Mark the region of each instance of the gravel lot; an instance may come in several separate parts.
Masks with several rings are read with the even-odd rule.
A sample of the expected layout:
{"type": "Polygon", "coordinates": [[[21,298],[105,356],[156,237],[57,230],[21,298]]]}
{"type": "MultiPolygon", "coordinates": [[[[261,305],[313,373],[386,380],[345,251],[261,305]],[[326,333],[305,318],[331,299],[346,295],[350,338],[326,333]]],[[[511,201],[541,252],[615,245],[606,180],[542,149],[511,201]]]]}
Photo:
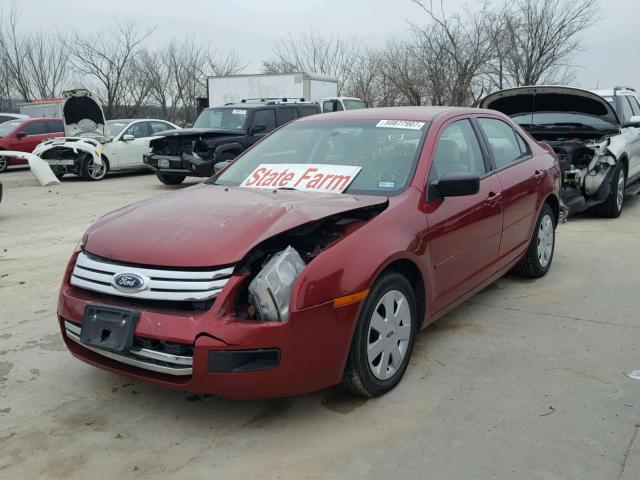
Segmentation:
{"type": "Polygon", "coordinates": [[[555,262],[548,276],[536,282],[509,276],[498,281],[419,335],[410,368],[400,386],[383,398],[368,400],[352,397],[336,388],[296,398],[260,401],[236,401],[184,393],[132,381],[89,366],[73,358],[64,348],[55,319],[57,291],[68,258],[88,224],[108,211],[171,190],[151,175],[112,176],[97,184],[71,179],[58,186],[41,188],[27,169],[0,175],[6,193],[0,211],[0,478],[240,478],[289,479],[309,478],[488,479],[640,479],[640,382],[626,377],[626,372],[640,368],[640,197],[628,198],[623,216],[617,221],[580,216],[559,227],[555,262]]]}

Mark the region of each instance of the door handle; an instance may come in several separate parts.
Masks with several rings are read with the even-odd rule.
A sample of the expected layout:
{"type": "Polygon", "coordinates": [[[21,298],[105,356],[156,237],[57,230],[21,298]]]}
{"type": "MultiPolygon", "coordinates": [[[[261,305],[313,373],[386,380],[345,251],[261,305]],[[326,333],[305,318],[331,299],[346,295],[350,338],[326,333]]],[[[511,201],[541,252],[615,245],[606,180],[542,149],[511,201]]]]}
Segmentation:
{"type": "Polygon", "coordinates": [[[486,205],[493,206],[501,200],[502,194],[499,192],[490,192],[488,196],[485,201],[486,205]]]}
{"type": "Polygon", "coordinates": [[[534,180],[535,178],[536,182],[540,182],[545,178],[546,174],[547,173],[543,170],[535,170],[534,175],[534,180]]]}

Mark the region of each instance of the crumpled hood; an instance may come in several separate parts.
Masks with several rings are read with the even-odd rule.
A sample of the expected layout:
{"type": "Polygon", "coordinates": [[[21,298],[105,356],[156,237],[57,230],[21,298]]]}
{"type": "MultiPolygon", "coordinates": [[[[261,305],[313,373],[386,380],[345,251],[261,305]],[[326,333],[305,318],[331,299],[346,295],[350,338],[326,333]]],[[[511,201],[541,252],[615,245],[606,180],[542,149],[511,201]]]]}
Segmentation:
{"type": "Polygon", "coordinates": [[[509,116],[538,112],[575,112],[598,117],[605,121],[615,125],[621,125],[614,108],[602,97],[590,91],[570,87],[558,86],[526,86],[503,90],[490,94],[480,102],[480,107],[499,111],[509,116]]]}
{"type": "Polygon", "coordinates": [[[277,191],[227,187],[205,183],[141,202],[107,214],[92,225],[87,232],[85,247],[88,252],[107,258],[129,263],[173,267],[205,267],[231,264],[240,261],[254,246],[267,239],[297,226],[343,212],[388,202],[388,198],[375,196],[354,196],[346,194],[325,194],[283,190],[277,191]]]}

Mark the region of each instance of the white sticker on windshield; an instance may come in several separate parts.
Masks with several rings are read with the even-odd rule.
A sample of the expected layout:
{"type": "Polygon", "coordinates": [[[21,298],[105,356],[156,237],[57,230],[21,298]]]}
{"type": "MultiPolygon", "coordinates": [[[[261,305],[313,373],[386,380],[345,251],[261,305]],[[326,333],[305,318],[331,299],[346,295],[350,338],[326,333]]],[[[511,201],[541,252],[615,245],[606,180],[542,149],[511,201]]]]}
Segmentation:
{"type": "Polygon", "coordinates": [[[376,125],[376,127],[381,128],[394,128],[416,130],[420,130],[425,124],[425,122],[414,121],[402,120],[380,120],[376,125]]]}
{"type": "Polygon", "coordinates": [[[246,115],[246,112],[248,111],[241,109],[233,109],[232,112],[232,114],[237,115],[246,115]]]}
{"type": "Polygon", "coordinates": [[[379,181],[378,183],[378,187],[381,188],[395,188],[395,182],[391,181],[379,181]]]}
{"type": "Polygon", "coordinates": [[[355,166],[320,164],[261,164],[239,185],[243,187],[265,189],[287,188],[303,191],[327,193],[341,193],[346,189],[359,173],[362,167],[355,166]]]}

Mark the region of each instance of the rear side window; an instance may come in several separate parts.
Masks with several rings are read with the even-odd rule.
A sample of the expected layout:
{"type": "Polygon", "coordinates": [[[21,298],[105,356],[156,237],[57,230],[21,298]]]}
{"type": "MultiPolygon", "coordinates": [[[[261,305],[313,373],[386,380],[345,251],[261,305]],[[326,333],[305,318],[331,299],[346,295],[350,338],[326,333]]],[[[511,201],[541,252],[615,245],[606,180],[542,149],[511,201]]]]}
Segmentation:
{"type": "Polygon", "coordinates": [[[478,140],[469,120],[465,119],[453,123],[447,126],[439,138],[433,159],[429,177],[429,183],[436,181],[444,175],[450,173],[466,173],[477,174],[482,177],[486,172],[486,168],[478,140]]]}
{"type": "Polygon", "coordinates": [[[344,110],[340,102],[333,100],[335,101],[324,101],[323,106],[323,112],[332,112],[344,110]]]}
{"type": "Polygon", "coordinates": [[[297,108],[293,107],[284,107],[277,110],[278,120],[278,126],[283,125],[293,120],[298,118],[298,113],[297,108]]]}
{"type": "Polygon", "coordinates": [[[275,114],[274,109],[267,109],[263,110],[257,110],[254,114],[253,125],[261,125],[261,124],[266,126],[266,131],[272,131],[275,127],[275,114]]]}
{"type": "Polygon", "coordinates": [[[25,125],[23,131],[28,135],[41,135],[47,133],[47,125],[46,127],[47,122],[41,121],[35,121],[29,123],[25,125]]]}
{"type": "Polygon", "coordinates": [[[523,157],[528,155],[528,148],[523,140],[514,130],[511,126],[499,120],[486,118],[480,118],[478,121],[487,139],[496,164],[496,168],[500,169],[518,161],[523,157]],[[522,146],[522,142],[527,149],[523,153],[522,146]]]}
{"type": "Polygon", "coordinates": [[[47,125],[47,129],[48,133],[63,133],[64,131],[64,127],[63,122],[59,121],[50,121],[46,122],[47,125]]]}
{"type": "Polygon", "coordinates": [[[300,108],[301,116],[308,116],[313,115],[319,113],[316,109],[316,107],[308,106],[303,106],[301,107],[300,108]]]}

